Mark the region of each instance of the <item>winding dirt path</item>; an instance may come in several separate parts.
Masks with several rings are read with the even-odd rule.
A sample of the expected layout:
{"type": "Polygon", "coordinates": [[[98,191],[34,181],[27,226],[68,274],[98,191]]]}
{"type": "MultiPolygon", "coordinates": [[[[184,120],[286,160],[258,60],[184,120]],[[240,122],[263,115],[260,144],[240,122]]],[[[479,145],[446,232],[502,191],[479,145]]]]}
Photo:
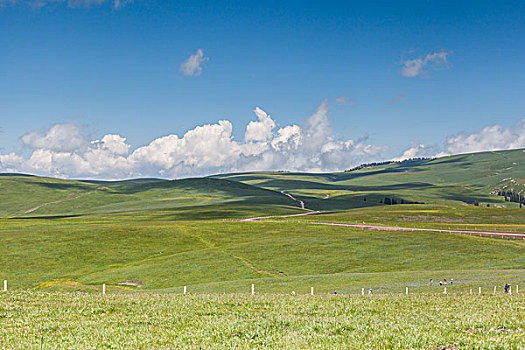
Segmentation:
{"type": "Polygon", "coordinates": [[[310,224],[321,225],[340,226],[357,228],[366,230],[385,231],[401,231],[412,232],[416,231],[427,232],[454,233],[480,236],[491,237],[504,238],[525,239],[525,233],[496,232],[488,231],[459,230],[434,229],[428,228],[414,228],[400,227],[386,226],[363,224],[332,223],[326,222],[310,222],[310,224]]]}
{"type": "Polygon", "coordinates": [[[279,216],[273,216],[259,217],[249,218],[237,220],[235,221],[244,222],[251,222],[274,218],[281,218],[296,217],[312,215],[318,214],[321,212],[319,211],[314,211],[310,212],[295,214],[279,216]]]}
{"type": "MultiPolygon", "coordinates": [[[[338,226],[356,228],[365,230],[382,231],[392,231],[415,232],[428,232],[451,233],[470,235],[473,235],[483,237],[504,238],[521,239],[525,240],[525,233],[497,232],[488,231],[466,230],[437,229],[427,228],[412,228],[406,227],[386,226],[366,224],[335,223],[335,222],[302,222],[306,224],[319,225],[338,226]]],[[[240,220],[238,221],[247,222],[251,222],[260,221],[273,218],[281,218],[302,216],[319,214],[321,212],[318,211],[314,212],[309,212],[305,213],[281,216],[273,216],[249,218],[240,220]]]]}
{"type": "Polygon", "coordinates": [[[282,194],[299,203],[302,209],[305,209],[305,203],[301,200],[299,200],[290,194],[283,191],[281,191],[282,194]]]}

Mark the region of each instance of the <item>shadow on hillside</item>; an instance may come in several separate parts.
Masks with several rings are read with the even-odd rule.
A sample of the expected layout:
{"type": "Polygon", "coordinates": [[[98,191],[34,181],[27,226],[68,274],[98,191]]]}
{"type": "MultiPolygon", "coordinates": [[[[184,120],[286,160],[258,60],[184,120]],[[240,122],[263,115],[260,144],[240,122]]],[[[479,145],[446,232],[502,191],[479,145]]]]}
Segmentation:
{"type": "Polygon", "coordinates": [[[131,184],[118,184],[111,187],[117,194],[133,194],[155,189],[175,189],[187,191],[192,191],[200,193],[218,192],[232,194],[238,197],[242,197],[258,195],[282,195],[279,193],[271,190],[265,189],[235,181],[223,179],[211,178],[190,178],[192,179],[170,180],[140,184],[133,183],[131,184]]]}
{"type": "Polygon", "coordinates": [[[365,192],[374,191],[385,191],[406,190],[411,189],[415,190],[420,189],[425,189],[439,187],[433,184],[418,182],[396,184],[388,185],[366,186],[340,185],[334,185],[310,181],[292,180],[286,180],[273,179],[257,184],[261,186],[276,188],[287,188],[297,190],[297,189],[336,190],[361,191],[365,192]]]}
{"type": "Polygon", "coordinates": [[[460,157],[451,159],[444,160],[436,159],[430,161],[429,164],[430,165],[443,164],[451,164],[460,163],[462,162],[468,165],[469,165],[473,164],[470,162],[466,162],[467,157],[465,156],[460,157]]]}
{"type": "Polygon", "coordinates": [[[18,173],[0,173],[0,177],[35,177],[35,175],[26,174],[18,173]]]}
{"type": "Polygon", "coordinates": [[[73,189],[80,190],[92,190],[95,188],[85,185],[70,183],[52,183],[42,182],[24,181],[24,183],[32,185],[36,185],[56,190],[69,190],[73,189]]]}

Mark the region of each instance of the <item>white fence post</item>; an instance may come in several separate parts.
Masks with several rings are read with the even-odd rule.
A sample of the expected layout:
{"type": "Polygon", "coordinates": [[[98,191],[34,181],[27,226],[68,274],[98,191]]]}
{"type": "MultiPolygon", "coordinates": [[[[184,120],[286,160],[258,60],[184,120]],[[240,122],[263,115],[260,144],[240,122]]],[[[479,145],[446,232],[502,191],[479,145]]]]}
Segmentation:
{"type": "Polygon", "coordinates": [[[183,293],[185,296],[187,293],[187,286],[184,286],[183,293]]]}
{"type": "Polygon", "coordinates": [[[311,287],[311,294],[313,297],[314,293],[314,287],[311,287]]]}
{"type": "Polygon", "coordinates": [[[470,296],[472,293],[472,287],[470,290],[470,296]]]}
{"type": "Polygon", "coordinates": [[[479,295],[481,295],[481,287],[479,287],[479,295]]]}
{"type": "Polygon", "coordinates": [[[512,295],[512,287],[513,286],[509,285],[509,295],[512,295]]]}
{"type": "Polygon", "coordinates": [[[444,287],[444,292],[442,293],[447,294],[447,289],[448,288],[444,287]]]}
{"type": "Polygon", "coordinates": [[[494,286],[494,294],[496,294],[496,292],[497,286],[494,286]]]}
{"type": "Polygon", "coordinates": [[[106,286],[107,285],[103,284],[102,289],[102,294],[105,295],[106,293],[106,286]]]}
{"type": "Polygon", "coordinates": [[[362,288],[362,295],[364,295],[364,288],[362,288]]]}
{"type": "Polygon", "coordinates": [[[410,294],[409,293],[409,289],[410,288],[406,287],[406,295],[410,294]]]}
{"type": "Polygon", "coordinates": [[[251,294],[254,295],[255,295],[255,291],[254,284],[252,284],[251,287],[251,294]]]}
{"type": "Polygon", "coordinates": [[[4,292],[7,292],[8,289],[7,284],[7,280],[4,280],[4,292]]]}
{"type": "Polygon", "coordinates": [[[520,293],[519,292],[519,285],[516,285],[516,294],[520,293]]]}

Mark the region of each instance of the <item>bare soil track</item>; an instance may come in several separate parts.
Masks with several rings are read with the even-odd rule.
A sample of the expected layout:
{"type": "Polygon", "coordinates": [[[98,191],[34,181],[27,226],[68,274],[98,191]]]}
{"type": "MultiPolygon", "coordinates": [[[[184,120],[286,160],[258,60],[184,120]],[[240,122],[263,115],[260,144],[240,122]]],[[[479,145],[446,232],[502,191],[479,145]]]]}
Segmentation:
{"type": "MultiPolygon", "coordinates": [[[[304,224],[322,225],[337,226],[357,228],[366,230],[383,231],[403,231],[408,232],[421,231],[428,232],[451,233],[463,234],[484,237],[506,238],[519,239],[525,239],[525,233],[498,232],[488,231],[466,230],[461,230],[422,228],[415,228],[391,226],[387,226],[364,224],[337,223],[333,222],[306,222],[305,220],[304,224]]],[[[321,212],[315,211],[317,212],[310,212],[298,214],[282,216],[277,216],[257,217],[238,220],[244,222],[251,222],[260,221],[277,217],[293,217],[311,215],[319,214],[321,212]]]]}

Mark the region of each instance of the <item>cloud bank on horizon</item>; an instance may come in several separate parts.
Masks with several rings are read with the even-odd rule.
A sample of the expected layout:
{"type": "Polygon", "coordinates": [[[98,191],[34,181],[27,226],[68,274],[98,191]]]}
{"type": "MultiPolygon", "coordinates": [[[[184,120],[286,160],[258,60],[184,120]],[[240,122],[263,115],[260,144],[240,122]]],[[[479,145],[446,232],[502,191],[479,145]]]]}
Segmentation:
{"type": "Polygon", "coordinates": [[[85,127],[74,123],[55,124],[45,132],[33,131],[22,136],[21,141],[30,151],[30,156],[25,158],[16,153],[0,154],[0,172],[25,172],[42,175],[114,179],[144,176],[158,176],[170,178],[207,175],[214,173],[263,170],[324,171],[335,171],[360,162],[378,158],[384,147],[371,145],[360,141],[335,139],[331,129],[328,115],[329,103],[325,99],[317,108],[315,113],[308,117],[302,125],[290,125],[278,128],[271,116],[258,107],[254,111],[257,119],[247,124],[243,142],[235,140],[232,135],[233,125],[229,120],[220,120],[216,123],[198,126],[181,136],[173,134],[157,138],[147,145],[131,151],[125,137],[115,134],[104,135],[100,140],[90,140],[86,135],[85,127]]]}
{"type": "MultiPolygon", "coordinates": [[[[328,100],[324,100],[310,116],[300,125],[293,124],[278,128],[274,120],[265,111],[258,107],[254,110],[257,120],[249,121],[244,134],[244,141],[236,141],[232,135],[233,125],[229,120],[220,120],[216,123],[198,126],[186,132],[182,137],[172,133],[155,139],[147,145],[132,150],[125,137],[117,134],[108,134],[97,140],[89,140],[85,126],[73,123],[55,124],[44,132],[32,131],[19,138],[31,153],[27,158],[17,153],[0,154],[0,172],[20,172],[69,178],[123,179],[132,177],[155,176],[170,178],[201,176],[217,173],[271,170],[318,172],[341,171],[362,163],[383,160],[388,148],[380,145],[374,145],[361,141],[337,139],[330,128],[328,100]]],[[[437,157],[452,154],[520,148],[525,148],[525,118],[514,127],[504,128],[500,125],[488,126],[477,132],[469,134],[462,133],[448,138],[443,147],[418,145],[409,148],[399,157],[392,159],[397,161],[417,157],[437,157]]],[[[344,103],[339,98],[335,103],[344,103]]]]}

